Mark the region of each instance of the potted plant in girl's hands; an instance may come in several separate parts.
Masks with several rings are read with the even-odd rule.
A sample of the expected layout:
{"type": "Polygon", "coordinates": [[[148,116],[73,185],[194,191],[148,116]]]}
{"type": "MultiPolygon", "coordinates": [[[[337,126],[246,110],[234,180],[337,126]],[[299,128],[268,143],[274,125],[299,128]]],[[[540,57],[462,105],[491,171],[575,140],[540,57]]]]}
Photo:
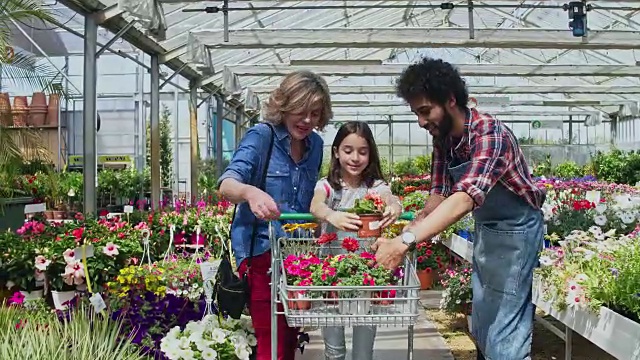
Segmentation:
{"type": "Polygon", "coordinates": [[[441,247],[430,242],[423,242],[417,245],[416,250],[417,275],[420,281],[421,290],[425,290],[430,289],[433,285],[434,281],[438,275],[439,271],[445,267],[443,262],[446,258],[446,253],[441,247]]]}
{"type": "Polygon", "coordinates": [[[382,229],[379,226],[385,206],[384,202],[378,193],[370,191],[361,199],[356,199],[353,207],[346,211],[358,214],[362,223],[362,227],[358,231],[358,237],[365,238],[380,237],[382,229]]]}

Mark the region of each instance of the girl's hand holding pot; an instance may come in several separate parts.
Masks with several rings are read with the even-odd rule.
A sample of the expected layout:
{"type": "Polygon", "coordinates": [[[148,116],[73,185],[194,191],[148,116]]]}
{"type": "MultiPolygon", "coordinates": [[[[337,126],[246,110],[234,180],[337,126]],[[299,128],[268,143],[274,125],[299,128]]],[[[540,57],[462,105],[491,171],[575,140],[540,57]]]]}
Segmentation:
{"type": "Polygon", "coordinates": [[[343,231],[357,231],[362,225],[358,215],[351,213],[338,211],[334,211],[327,217],[327,221],[337,228],[343,231]]]}

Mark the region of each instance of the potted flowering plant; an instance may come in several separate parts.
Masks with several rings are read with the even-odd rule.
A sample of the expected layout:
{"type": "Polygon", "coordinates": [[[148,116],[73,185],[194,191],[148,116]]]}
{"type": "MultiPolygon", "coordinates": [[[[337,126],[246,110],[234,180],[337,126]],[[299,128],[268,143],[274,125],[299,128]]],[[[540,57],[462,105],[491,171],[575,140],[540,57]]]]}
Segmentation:
{"type": "MultiPolygon", "coordinates": [[[[321,260],[315,254],[306,254],[296,255],[292,254],[286,257],[283,262],[286,282],[290,285],[295,286],[302,286],[319,285],[313,283],[312,278],[313,273],[321,266],[321,260]]],[[[309,295],[303,290],[298,291],[288,291],[288,305],[290,309],[297,310],[307,310],[311,308],[311,302],[307,300],[309,295]]]]}
{"type": "Polygon", "coordinates": [[[385,204],[380,195],[373,191],[369,191],[363,199],[356,199],[353,207],[346,211],[358,214],[362,223],[362,227],[358,231],[358,236],[362,238],[380,237],[382,229],[379,226],[385,206],[385,204]]]}
{"type": "Polygon", "coordinates": [[[439,270],[443,269],[445,265],[442,261],[446,259],[446,251],[438,244],[434,244],[430,242],[422,242],[416,246],[416,257],[417,275],[420,281],[421,286],[421,290],[426,290],[432,287],[439,270]]]}
{"type": "Polygon", "coordinates": [[[466,316],[469,324],[469,331],[471,328],[470,317],[472,309],[471,305],[472,297],[471,277],[472,271],[470,267],[461,267],[459,268],[450,268],[443,272],[442,277],[440,281],[444,288],[440,304],[440,309],[452,315],[462,314],[466,316]]]}
{"type": "Polygon", "coordinates": [[[210,359],[248,360],[253,353],[257,342],[251,320],[245,317],[238,320],[230,319],[221,319],[211,315],[207,315],[202,320],[189,322],[183,330],[176,326],[170,330],[160,343],[160,349],[168,359],[173,360],[189,358],[210,359]]]}

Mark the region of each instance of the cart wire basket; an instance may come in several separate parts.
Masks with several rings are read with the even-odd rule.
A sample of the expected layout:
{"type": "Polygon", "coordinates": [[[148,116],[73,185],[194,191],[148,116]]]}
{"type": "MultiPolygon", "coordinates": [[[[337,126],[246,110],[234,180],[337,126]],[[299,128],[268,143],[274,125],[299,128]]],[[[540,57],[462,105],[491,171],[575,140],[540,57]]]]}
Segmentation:
{"type": "MultiPolygon", "coordinates": [[[[272,254],[271,272],[272,312],[272,324],[276,323],[277,315],[283,314],[289,326],[311,328],[340,326],[345,327],[363,326],[404,327],[408,328],[408,360],[413,356],[413,327],[417,322],[419,314],[419,296],[420,286],[416,272],[415,261],[410,255],[406,257],[403,264],[393,274],[381,268],[371,270],[391,274],[389,285],[354,285],[350,283],[346,285],[322,286],[293,286],[294,281],[287,277],[286,265],[293,259],[312,262],[331,261],[331,266],[340,267],[355,258],[357,264],[370,257],[371,262],[375,261],[370,253],[348,253],[342,249],[339,240],[323,243],[317,241],[317,223],[311,214],[282,214],[280,218],[281,222],[293,222],[297,225],[288,225],[286,237],[278,238],[274,221],[269,226],[272,254]],[[282,304],[281,310],[277,305],[282,304]]],[[[272,327],[272,359],[277,359],[277,329],[272,327]]],[[[358,239],[360,249],[368,249],[376,239],[358,239]]],[[[411,219],[413,214],[408,213],[402,215],[402,219],[411,219]]]]}

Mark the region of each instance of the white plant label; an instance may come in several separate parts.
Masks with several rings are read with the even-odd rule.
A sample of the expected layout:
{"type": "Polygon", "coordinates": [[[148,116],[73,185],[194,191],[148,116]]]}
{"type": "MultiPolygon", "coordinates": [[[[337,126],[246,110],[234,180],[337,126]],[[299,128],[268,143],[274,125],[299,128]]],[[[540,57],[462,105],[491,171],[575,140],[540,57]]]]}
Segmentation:
{"type": "Polygon", "coordinates": [[[24,212],[26,214],[30,214],[44,212],[46,211],[46,205],[45,203],[42,203],[38,204],[29,204],[25,205],[24,212]]]}
{"type": "Polygon", "coordinates": [[[99,293],[94,293],[89,299],[92,306],[93,306],[96,313],[99,313],[106,309],[106,305],[102,297],[99,293]]]}
{"type": "Polygon", "coordinates": [[[217,273],[220,266],[221,260],[216,260],[214,261],[206,261],[199,264],[204,282],[208,281],[209,280],[215,281],[215,277],[217,273]]]}
{"type": "Polygon", "coordinates": [[[375,222],[370,222],[369,225],[370,230],[377,230],[380,226],[380,222],[378,221],[373,221],[375,222]]]}
{"type": "Polygon", "coordinates": [[[587,191],[585,198],[587,200],[598,205],[600,202],[601,195],[600,191],[587,191]]]}
{"type": "Polygon", "coordinates": [[[133,213],[133,206],[129,205],[125,205],[127,206],[124,206],[124,213],[129,214],[133,213]]]}
{"type": "MultiPolygon", "coordinates": [[[[92,245],[88,245],[84,247],[85,256],[86,258],[90,258],[94,256],[94,246],[92,245]]],[[[82,247],[79,247],[74,249],[74,258],[79,261],[83,259],[83,251],[82,247]]]]}

